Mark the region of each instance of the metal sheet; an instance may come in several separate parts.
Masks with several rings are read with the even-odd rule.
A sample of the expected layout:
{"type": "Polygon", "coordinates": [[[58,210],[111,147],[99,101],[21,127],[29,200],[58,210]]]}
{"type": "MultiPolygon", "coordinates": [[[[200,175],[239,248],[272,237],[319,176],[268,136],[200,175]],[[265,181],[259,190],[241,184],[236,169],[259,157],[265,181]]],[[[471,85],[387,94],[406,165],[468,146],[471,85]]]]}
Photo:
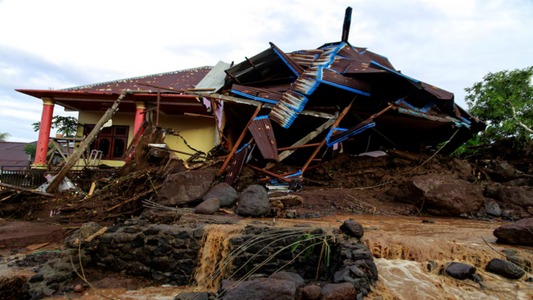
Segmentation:
{"type": "Polygon", "coordinates": [[[271,122],[268,116],[259,116],[254,119],[248,128],[252,134],[257,145],[264,159],[268,159],[278,161],[278,154],[277,145],[271,122]]]}
{"type": "Polygon", "coordinates": [[[229,165],[230,167],[229,171],[227,173],[225,178],[225,182],[231,185],[235,182],[239,175],[241,171],[247,157],[249,149],[249,145],[246,143],[243,147],[236,152],[235,153],[229,165]]]}
{"type": "Polygon", "coordinates": [[[290,108],[282,102],[279,102],[271,111],[269,115],[272,121],[276,122],[277,123],[284,128],[289,128],[297,117],[297,115],[295,111],[290,108]]]}

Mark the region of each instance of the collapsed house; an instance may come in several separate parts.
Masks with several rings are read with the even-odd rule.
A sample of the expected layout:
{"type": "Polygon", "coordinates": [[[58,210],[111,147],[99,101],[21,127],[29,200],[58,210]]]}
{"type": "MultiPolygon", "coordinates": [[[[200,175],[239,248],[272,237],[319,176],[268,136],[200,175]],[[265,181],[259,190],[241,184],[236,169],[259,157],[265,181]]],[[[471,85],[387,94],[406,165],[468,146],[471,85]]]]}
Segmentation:
{"type": "Polygon", "coordinates": [[[440,153],[450,153],[486,126],[484,122],[474,117],[455,103],[453,94],[406,75],[395,69],[388,59],[365,48],[352,46],[348,41],[351,11],[347,12],[341,41],[322,45],[316,49],[285,52],[271,42],[267,49],[235,65],[220,62],[214,67],[205,67],[132,78],[60,90],[16,90],[43,100],[43,115],[34,167],[45,166],[54,104],[79,112],[80,127],[77,135],[85,137],[77,140],[80,154],[71,159],[84,158],[87,166],[89,156],[111,166],[121,166],[133,157],[136,144],[148,123],[164,129],[164,143],[144,147],[162,147],[177,154],[182,159],[214,157],[224,161],[217,174],[226,175],[225,182],[234,183],[244,164],[282,182],[300,181],[305,171],[328,160],[339,152],[358,154],[379,150],[396,149],[417,152],[435,149],[442,143],[448,141],[440,153]],[[296,167],[294,172],[278,174],[267,171],[280,162],[296,167]]]}

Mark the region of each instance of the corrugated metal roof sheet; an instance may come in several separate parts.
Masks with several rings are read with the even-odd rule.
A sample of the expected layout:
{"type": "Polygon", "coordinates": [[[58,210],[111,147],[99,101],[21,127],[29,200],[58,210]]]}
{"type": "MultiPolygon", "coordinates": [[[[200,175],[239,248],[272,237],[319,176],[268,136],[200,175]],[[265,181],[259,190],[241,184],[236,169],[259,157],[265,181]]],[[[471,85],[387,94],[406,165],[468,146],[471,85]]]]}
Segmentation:
{"type": "Polygon", "coordinates": [[[187,69],[161,73],[134,77],[99,83],[74,87],[63,89],[60,91],[77,91],[100,92],[108,92],[121,93],[123,89],[140,90],[150,90],[145,86],[137,86],[136,82],[140,82],[169,88],[179,90],[193,88],[211,71],[212,67],[208,66],[187,69]]]}
{"type": "Polygon", "coordinates": [[[252,122],[248,128],[252,134],[257,145],[264,159],[266,159],[278,161],[278,153],[276,140],[270,119],[266,116],[257,116],[252,122]]]}

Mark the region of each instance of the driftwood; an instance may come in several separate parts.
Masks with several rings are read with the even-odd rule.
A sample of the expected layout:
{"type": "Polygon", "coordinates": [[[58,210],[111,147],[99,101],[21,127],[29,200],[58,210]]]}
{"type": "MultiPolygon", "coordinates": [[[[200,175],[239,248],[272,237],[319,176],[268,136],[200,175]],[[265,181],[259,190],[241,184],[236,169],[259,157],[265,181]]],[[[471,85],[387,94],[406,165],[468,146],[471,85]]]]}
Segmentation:
{"type": "Polygon", "coordinates": [[[92,235],[88,237],[85,241],[88,242],[90,242],[95,238],[102,235],[107,231],[108,227],[104,227],[102,228],[98,231],[92,235]]]}

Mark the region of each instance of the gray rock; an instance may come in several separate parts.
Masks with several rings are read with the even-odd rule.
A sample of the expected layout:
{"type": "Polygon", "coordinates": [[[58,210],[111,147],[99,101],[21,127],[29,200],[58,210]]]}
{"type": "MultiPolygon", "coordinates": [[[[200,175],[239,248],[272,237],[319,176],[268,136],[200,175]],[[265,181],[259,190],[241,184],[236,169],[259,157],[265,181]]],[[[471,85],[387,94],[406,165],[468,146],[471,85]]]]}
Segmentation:
{"type": "Polygon", "coordinates": [[[501,210],[497,202],[493,200],[492,200],[485,201],[484,206],[484,207],[487,214],[496,217],[500,217],[501,215],[501,210]]]}
{"type": "Polygon", "coordinates": [[[208,300],[209,298],[209,293],[207,292],[185,292],[177,295],[174,299],[175,300],[208,300]]]}
{"type": "Polygon", "coordinates": [[[218,211],[220,207],[220,203],[219,199],[215,198],[211,198],[204,201],[197,206],[196,205],[195,212],[196,214],[200,214],[211,215],[218,211]]]}
{"type": "Polygon", "coordinates": [[[271,207],[269,199],[268,194],[265,188],[259,185],[251,185],[243,191],[240,197],[238,206],[234,213],[243,216],[260,217],[270,212],[271,207]]]}
{"type": "Polygon", "coordinates": [[[158,194],[158,203],[167,206],[174,206],[185,205],[199,200],[208,191],[211,184],[214,179],[214,171],[207,169],[205,170],[197,170],[178,173],[168,175],[163,184],[158,194]]]}
{"type": "Polygon", "coordinates": [[[445,269],[446,273],[452,277],[461,280],[472,279],[473,281],[473,276],[477,269],[473,266],[467,264],[455,262],[451,262],[445,269]]]}
{"type": "Polygon", "coordinates": [[[352,219],[346,221],[340,226],[340,230],[349,235],[357,238],[361,238],[364,234],[364,229],[362,225],[356,221],[352,219]]]}
{"type": "Polygon", "coordinates": [[[532,268],[533,254],[527,252],[521,251],[514,249],[505,249],[501,251],[505,256],[507,261],[509,261],[515,264],[526,271],[527,272],[531,272],[532,268]]]}
{"type": "Polygon", "coordinates": [[[81,237],[85,239],[92,235],[102,228],[101,226],[93,222],[90,222],[82,224],[79,230],[81,237]]]}
{"type": "Polygon", "coordinates": [[[322,291],[322,300],[351,300],[355,299],[356,295],[356,290],[354,286],[350,283],[339,283],[337,284],[327,284],[323,286],[322,291]]]}
{"type": "Polygon", "coordinates": [[[485,271],[493,273],[502,276],[509,279],[519,279],[526,273],[520,267],[511,262],[502,259],[494,258],[487,265],[485,271]]]}
{"type": "Polygon", "coordinates": [[[515,171],[514,167],[509,164],[509,163],[505,161],[495,160],[491,160],[489,161],[485,161],[483,168],[485,172],[489,175],[491,179],[500,182],[508,181],[514,179],[515,175],[515,171]]]}
{"type": "Polygon", "coordinates": [[[353,266],[345,267],[345,268],[338,271],[334,274],[334,282],[337,283],[347,282],[354,283],[356,279],[365,277],[365,273],[356,266],[354,264],[353,266]]]}
{"type": "Polygon", "coordinates": [[[220,183],[211,188],[208,193],[203,196],[203,201],[213,198],[219,199],[221,207],[230,207],[234,206],[239,198],[238,194],[232,186],[224,182],[225,183],[220,183]]]}
{"type": "Polygon", "coordinates": [[[290,272],[286,272],[282,271],[269,276],[269,278],[273,279],[286,280],[294,282],[297,287],[301,287],[305,285],[305,280],[298,274],[290,272]]]}
{"type": "Polygon", "coordinates": [[[296,300],[299,291],[293,281],[264,278],[261,279],[257,279],[245,281],[233,288],[226,291],[222,299],[227,300],[240,300],[249,299],[272,300],[296,300]]]}

